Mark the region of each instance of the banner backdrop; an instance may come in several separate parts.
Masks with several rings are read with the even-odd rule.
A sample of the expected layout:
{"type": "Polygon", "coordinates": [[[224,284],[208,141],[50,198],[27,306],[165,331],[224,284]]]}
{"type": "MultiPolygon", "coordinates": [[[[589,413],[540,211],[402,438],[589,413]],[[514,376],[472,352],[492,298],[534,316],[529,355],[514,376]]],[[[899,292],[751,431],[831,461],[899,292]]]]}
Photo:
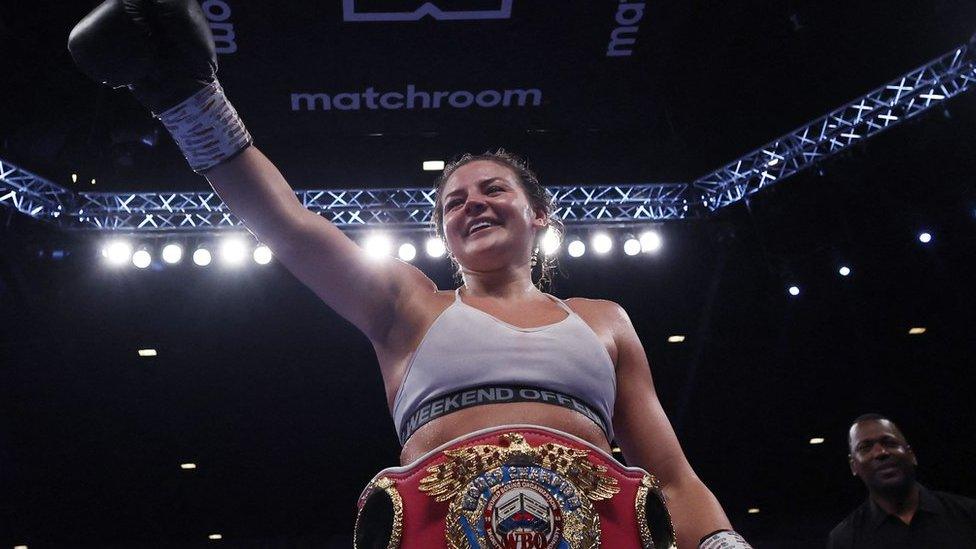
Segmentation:
{"type": "Polygon", "coordinates": [[[570,127],[643,127],[654,111],[653,43],[641,31],[648,14],[644,3],[596,2],[532,2],[525,0],[440,0],[436,2],[345,0],[341,2],[281,3],[204,0],[201,4],[210,21],[221,62],[220,76],[233,99],[254,123],[275,127],[293,134],[352,134],[441,132],[459,129],[474,122],[528,129],[570,127]]]}
{"type": "MultiPolygon", "coordinates": [[[[298,188],[424,186],[432,179],[419,168],[421,161],[502,146],[530,156],[549,184],[692,180],[966,41],[973,32],[974,2],[917,2],[885,3],[814,0],[727,2],[593,0],[569,2],[527,0],[369,0],[289,1],[199,0],[209,22],[219,56],[221,81],[260,147],[298,188]]],[[[206,188],[206,182],[189,172],[169,138],[128,93],[94,85],[75,68],[64,46],[69,30],[100,1],[71,2],[43,0],[44,7],[22,0],[0,3],[0,70],[5,78],[5,105],[0,110],[0,146],[5,156],[60,182],[76,171],[83,182],[97,177],[99,190],[206,188]]]]}

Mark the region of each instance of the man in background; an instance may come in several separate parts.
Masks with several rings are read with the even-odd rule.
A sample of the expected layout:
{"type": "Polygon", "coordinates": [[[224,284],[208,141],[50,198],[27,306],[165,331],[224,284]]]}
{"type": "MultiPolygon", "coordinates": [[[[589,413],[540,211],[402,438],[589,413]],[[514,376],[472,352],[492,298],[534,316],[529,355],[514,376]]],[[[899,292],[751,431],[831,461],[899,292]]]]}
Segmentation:
{"type": "Polygon", "coordinates": [[[917,460],[913,450],[900,430],[893,422],[879,414],[866,414],[857,418],[850,427],[848,439],[850,468],[853,475],[861,478],[868,491],[868,499],[832,530],[827,545],[828,549],[899,548],[976,548],[976,500],[927,489],[916,481],[917,460]]]}

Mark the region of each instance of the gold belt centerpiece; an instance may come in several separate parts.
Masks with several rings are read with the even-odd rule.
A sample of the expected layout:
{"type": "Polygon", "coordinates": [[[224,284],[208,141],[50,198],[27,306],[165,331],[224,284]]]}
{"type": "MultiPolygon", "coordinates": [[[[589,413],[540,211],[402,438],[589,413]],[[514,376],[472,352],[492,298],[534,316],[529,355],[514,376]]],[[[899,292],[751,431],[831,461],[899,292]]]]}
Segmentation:
{"type": "Polygon", "coordinates": [[[420,489],[439,502],[449,501],[446,529],[447,545],[452,549],[530,549],[555,549],[564,539],[571,549],[597,548],[600,544],[600,519],[591,502],[612,498],[619,490],[617,480],[606,473],[608,468],[586,459],[590,452],[550,442],[533,447],[519,433],[508,433],[499,437],[502,444],[476,445],[443,452],[447,460],[427,468],[428,475],[420,481],[420,489]]]}

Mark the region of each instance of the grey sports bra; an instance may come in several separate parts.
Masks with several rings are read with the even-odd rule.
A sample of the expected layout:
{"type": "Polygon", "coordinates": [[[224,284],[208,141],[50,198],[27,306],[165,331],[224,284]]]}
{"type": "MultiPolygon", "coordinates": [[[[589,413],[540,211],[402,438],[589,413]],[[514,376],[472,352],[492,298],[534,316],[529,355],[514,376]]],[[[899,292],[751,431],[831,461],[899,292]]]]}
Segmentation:
{"type": "Polygon", "coordinates": [[[590,327],[561,300],[546,294],[568,314],[562,321],[540,327],[519,328],[462,302],[459,288],[455,293],[455,301],[434,321],[410,360],[394,401],[393,414],[402,445],[420,425],[435,418],[472,405],[504,402],[537,401],[571,408],[593,419],[606,432],[609,441],[613,439],[612,419],[616,390],[615,368],[604,345],[590,327]]]}

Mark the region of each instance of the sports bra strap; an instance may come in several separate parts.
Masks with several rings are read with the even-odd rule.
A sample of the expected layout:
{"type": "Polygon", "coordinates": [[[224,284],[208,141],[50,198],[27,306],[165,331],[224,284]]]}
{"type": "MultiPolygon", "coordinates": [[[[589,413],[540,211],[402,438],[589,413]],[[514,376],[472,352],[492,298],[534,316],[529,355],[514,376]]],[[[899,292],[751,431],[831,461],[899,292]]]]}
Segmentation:
{"type": "Polygon", "coordinates": [[[556,304],[570,315],[575,315],[575,312],[567,305],[566,305],[564,301],[549,294],[543,294],[552,299],[556,304]]]}

